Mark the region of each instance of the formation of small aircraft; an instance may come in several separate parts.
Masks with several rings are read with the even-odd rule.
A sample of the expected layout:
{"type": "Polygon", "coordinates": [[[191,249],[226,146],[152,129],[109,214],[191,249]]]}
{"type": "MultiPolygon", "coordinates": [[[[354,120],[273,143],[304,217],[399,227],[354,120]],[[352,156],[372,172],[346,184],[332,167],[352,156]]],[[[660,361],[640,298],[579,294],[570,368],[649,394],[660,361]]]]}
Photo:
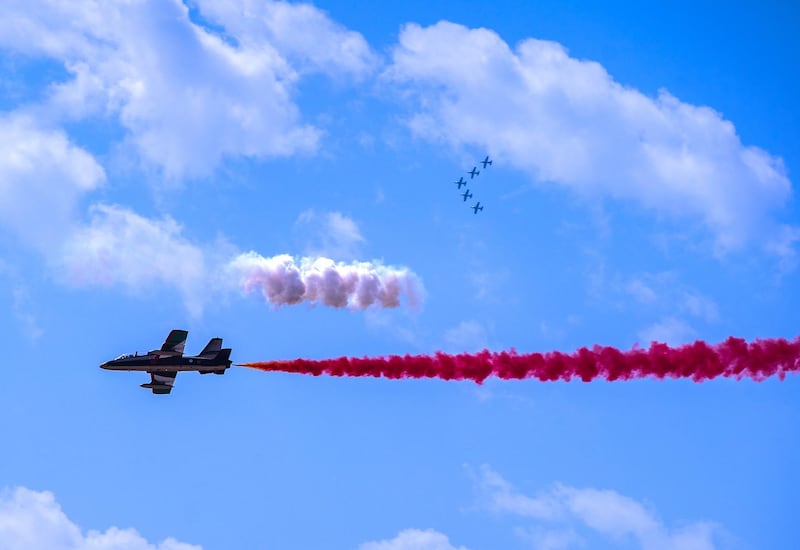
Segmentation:
{"type": "MultiPolygon", "coordinates": [[[[478,162],[478,164],[482,164],[484,171],[494,163],[487,154],[484,160],[478,162]]],[[[459,191],[462,186],[466,186],[470,183],[462,176],[457,181],[453,182],[457,187],[459,191]]],[[[470,181],[472,180],[481,173],[475,165],[471,170],[466,173],[470,175],[470,181]]],[[[466,202],[468,199],[473,197],[473,196],[468,187],[464,192],[459,194],[463,197],[463,202],[466,202]]],[[[483,208],[479,201],[477,203],[470,207],[473,211],[474,215],[483,210],[483,208]]]]}
{"type": "Polygon", "coordinates": [[[188,331],[175,329],[171,331],[159,350],[152,350],[144,354],[125,354],[99,365],[102,369],[122,371],[140,371],[147,372],[151,377],[151,383],[140,384],[143,388],[152,390],[153,394],[169,394],[172,389],[177,373],[183,371],[197,371],[201,374],[214,374],[223,375],[231,364],[230,356],[231,348],[222,348],[222,338],[212,338],[198,356],[183,356],[188,331]]]}

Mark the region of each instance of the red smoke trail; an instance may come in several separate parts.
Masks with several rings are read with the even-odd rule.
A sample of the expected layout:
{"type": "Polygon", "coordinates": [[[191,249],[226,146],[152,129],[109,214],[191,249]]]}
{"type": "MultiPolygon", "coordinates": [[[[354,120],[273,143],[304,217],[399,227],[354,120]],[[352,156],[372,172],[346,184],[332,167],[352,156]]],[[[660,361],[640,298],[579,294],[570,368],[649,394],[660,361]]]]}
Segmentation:
{"type": "Polygon", "coordinates": [[[519,354],[514,351],[492,352],[487,350],[474,354],[452,355],[440,352],[430,355],[348,358],[321,360],[302,359],[246,363],[242,365],[260,370],[332,376],[365,376],[393,378],[438,378],[448,380],[472,380],[480,384],[489,376],[505,379],[537,378],[541,381],[571,380],[575,377],[587,382],[599,377],[611,381],[644,378],[689,378],[697,382],[722,376],[739,379],[747,377],[760,381],[777,374],[782,381],[787,373],[800,371],[800,336],[790,342],[784,339],[758,339],[750,343],[742,339],[731,337],[719,344],[711,345],[701,341],[677,347],[655,342],[647,349],[635,348],[629,351],[621,351],[615,348],[596,345],[590,349],[584,347],[571,354],[558,352],[519,354]]]}

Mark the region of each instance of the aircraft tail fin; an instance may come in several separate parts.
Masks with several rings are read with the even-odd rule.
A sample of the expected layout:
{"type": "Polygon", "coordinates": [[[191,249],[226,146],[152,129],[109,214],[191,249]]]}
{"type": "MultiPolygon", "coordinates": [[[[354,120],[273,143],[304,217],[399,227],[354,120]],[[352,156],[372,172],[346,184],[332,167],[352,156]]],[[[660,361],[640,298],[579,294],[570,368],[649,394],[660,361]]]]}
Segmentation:
{"type": "Polygon", "coordinates": [[[201,352],[200,356],[209,356],[213,357],[217,355],[221,350],[222,342],[222,338],[212,338],[201,352]]]}
{"type": "Polygon", "coordinates": [[[173,329],[170,333],[162,345],[161,351],[177,353],[183,355],[186,340],[189,332],[185,330],[173,329]]]}
{"type": "Polygon", "coordinates": [[[227,368],[231,363],[230,356],[232,349],[230,348],[224,348],[219,351],[216,355],[215,360],[221,363],[225,363],[227,368]]]}

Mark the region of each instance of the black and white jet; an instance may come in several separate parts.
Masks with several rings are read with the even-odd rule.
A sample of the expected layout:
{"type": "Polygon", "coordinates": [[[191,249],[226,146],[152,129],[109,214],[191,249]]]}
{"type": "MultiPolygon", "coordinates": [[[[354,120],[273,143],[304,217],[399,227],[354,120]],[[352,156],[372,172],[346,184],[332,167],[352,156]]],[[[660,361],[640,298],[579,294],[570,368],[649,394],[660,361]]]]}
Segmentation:
{"type": "Polygon", "coordinates": [[[475,215],[476,213],[477,215],[478,211],[483,211],[483,206],[481,206],[480,201],[470,208],[474,209],[473,210],[475,215]]]}
{"type": "Polygon", "coordinates": [[[463,175],[459,180],[454,182],[458,187],[459,191],[461,187],[467,185],[468,181],[464,180],[463,175]]]}
{"type": "Polygon", "coordinates": [[[145,354],[138,353],[122,355],[113,360],[107,361],[99,366],[104,369],[122,371],[141,371],[149,373],[151,377],[151,383],[140,384],[142,388],[151,389],[154,394],[170,394],[177,373],[183,371],[197,371],[203,374],[215,373],[222,376],[231,364],[230,356],[231,348],[222,348],[222,338],[212,338],[198,356],[183,356],[188,331],[175,329],[170,332],[160,350],[152,350],[145,354]]]}
{"type": "Polygon", "coordinates": [[[488,155],[487,155],[485,159],[479,162],[483,164],[483,168],[486,169],[487,167],[487,165],[492,165],[492,159],[491,161],[488,155]]]}
{"type": "Polygon", "coordinates": [[[480,175],[480,171],[477,170],[477,167],[473,167],[473,169],[466,173],[470,174],[472,180],[476,175],[480,175]]]}
{"type": "Polygon", "coordinates": [[[463,198],[463,202],[465,202],[474,195],[467,189],[464,193],[460,193],[463,198]]]}

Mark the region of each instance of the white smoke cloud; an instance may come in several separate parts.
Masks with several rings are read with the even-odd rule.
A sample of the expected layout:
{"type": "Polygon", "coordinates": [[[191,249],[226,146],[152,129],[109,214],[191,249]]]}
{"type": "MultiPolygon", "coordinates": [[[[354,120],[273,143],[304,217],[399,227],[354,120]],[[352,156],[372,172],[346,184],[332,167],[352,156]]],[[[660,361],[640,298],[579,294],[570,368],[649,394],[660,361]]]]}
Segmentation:
{"type": "Polygon", "coordinates": [[[80,528],[67,517],[51,492],[31,490],[23,487],[18,487],[12,490],[0,491],[0,549],[5,550],[202,550],[201,546],[181,542],[169,537],[157,545],[150,543],[134,529],[122,529],[112,526],[104,532],[91,530],[84,534],[80,528]]]}
{"type": "Polygon", "coordinates": [[[293,256],[284,254],[266,258],[254,252],[249,252],[238,256],[231,261],[226,270],[238,279],[239,286],[246,294],[258,290],[268,302],[277,306],[305,302],[341,308],[364,309],[374,305],[387,308],[400,306],[400,300],[403,295],[409,306],[414,307],[420,304],[422,297],[422,288],[418,277],[406,268],[387,267],[379,263],[366,262],[338,263],[326,258],[302,258],[297,262],[293,256]]]}
{"type": "Polygon", "coordinates": [[[798,233],[781,225],[772,217],[791,195],[791,185],[781,159],[763,150],[742,144],[733,124],[712,108],[684,103],[663,89],[655,99],[615,81],[599,63],[570,57],[562,44],[528,38],[512,48],[490,29],[471,29],[445,21],[426,27],[410,23],[402,30],[387,76],[391,82],[403,84],[418,101],[418,109],[409,122],[418,136],[456,146],[479,146],[497,158],[497,165],[507,164],[527,173],[534,182],[562,185],[588,196],[604,196],[632,200],[645,208],[681,219],[697,219],[713,233],[719,253],[740,248],[761,241],[765,249],[789,256],[798,233]]]}

